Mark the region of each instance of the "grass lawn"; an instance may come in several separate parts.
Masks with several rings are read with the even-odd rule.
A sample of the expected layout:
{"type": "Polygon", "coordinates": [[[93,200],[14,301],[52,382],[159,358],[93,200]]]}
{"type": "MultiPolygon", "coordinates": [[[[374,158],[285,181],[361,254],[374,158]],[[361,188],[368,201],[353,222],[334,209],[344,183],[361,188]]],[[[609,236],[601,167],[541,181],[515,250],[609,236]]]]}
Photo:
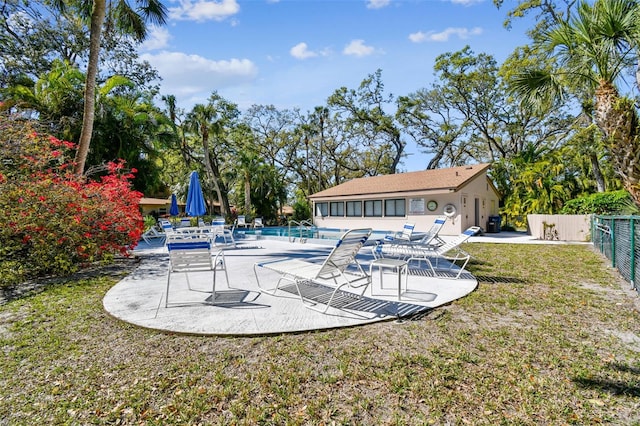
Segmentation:
{"type": "Polygon", "coordinates": [[[638,297],[589,245],[517,245],[474,243],[464,246],[475,257],[468,268],[480,279],[478,289],[469,296],[417,318],[400,323],[392,321],[346,329],[266,337],[225,338],[170,335],[135,327],[112,318],[102,309],[102,297],[119,278],[110,276],[68,281],[47,287],[44,291],[0,305],[0,338],[3,355],[0,361],[0,425],[91,424],[249,424],[488,425],[640,424],[640,321],[638,297]]]}

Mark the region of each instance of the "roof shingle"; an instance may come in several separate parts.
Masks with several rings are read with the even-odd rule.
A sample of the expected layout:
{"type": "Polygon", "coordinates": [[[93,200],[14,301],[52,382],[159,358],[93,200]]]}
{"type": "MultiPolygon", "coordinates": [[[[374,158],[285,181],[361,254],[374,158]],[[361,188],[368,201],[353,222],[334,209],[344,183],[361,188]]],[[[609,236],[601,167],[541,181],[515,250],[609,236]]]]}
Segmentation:
{"type": "Polygon", "coordinates": [[[490,163],[473,165],[394,174],[368,177],[354,179],[311,195],[312,199],[319,198],[387,193],[412,192],[417,191],[457,190],[489,168],[490,163]]]}

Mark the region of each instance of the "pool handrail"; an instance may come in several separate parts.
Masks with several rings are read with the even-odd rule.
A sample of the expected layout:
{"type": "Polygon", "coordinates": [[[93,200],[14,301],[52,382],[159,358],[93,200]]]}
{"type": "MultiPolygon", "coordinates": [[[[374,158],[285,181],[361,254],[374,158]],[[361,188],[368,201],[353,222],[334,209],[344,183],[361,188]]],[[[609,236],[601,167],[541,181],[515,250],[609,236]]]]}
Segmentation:
{"type": "Polygon", "coordinates": [[[295,237],[292,232],[292,224],[297,226],[299,233],[299,242],[305,243],[308,236],[308,231],[317,232],[317,228],[318,227],[308,220],[297,221],[292,219],[288,223],[288,236],[289,242],[295,242],[295,237]],[[306,232],[303,237],[303,231],[306,232]],[[315,229],[316,231],[311,231],[315,229]]]}

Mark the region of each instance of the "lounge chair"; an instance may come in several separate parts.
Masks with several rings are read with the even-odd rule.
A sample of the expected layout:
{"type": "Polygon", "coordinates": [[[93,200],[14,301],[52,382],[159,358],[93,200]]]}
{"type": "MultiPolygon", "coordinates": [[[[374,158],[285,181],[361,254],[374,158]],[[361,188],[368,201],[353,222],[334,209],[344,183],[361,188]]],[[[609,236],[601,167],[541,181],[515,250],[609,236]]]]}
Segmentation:
{"type": "Polygon", "coordinates": [[[167,248],[169,252],[169,270],[166,288],[165,307],[169,307],[169,290],[173,273],[184,273],[187,281],[187,286],[190,291],[197,291],[192,288],[189,279],[189,273],[200,273],[210,271],[212,272],[212,286],[210,303],[216,304],[216,272],[222,270],[224,271],[228,287],[229,282],[223,250],[212,253],[210,241],[209,237],[204,234],[189,234],[187,235],[172,235],[167,237],[167,248]]]}
{"type": "Polygon", "coordinates": [[[156,223],[156,224],[152,226],[146,231],[142,234],[142,237],[145,242],[149,244],[151,243],[151,239],[159,238],[164,240],[165,236],[163,232],[162,233],[162,229],[159,224],[160,223],[156,223]]]}
{"type": "Polygon", "coordinates": [[[260,227],[261,229],[264,225],[261,217],[255,217],[253,221],[253,228],[260,227]]]}
{"type": "Polygon", "coordinates": [[[278,260],[258,263],[254,264],[254,272],[260,291],[275,296],[280,287],[281,281],[288,281],[294,284],[301,301],[308,308],[324,313],[330,308],[336,294],[342,287],[347,286],[355,288],[363,287],[361,295],[365,292],[372,280],[356,259],[356,255],[371,235],[372,229],[352,229],[343,234],[333,249],[322,263],[315,263],[307,260],[287,258],[278,260]],[[316,308],[317,302],[306,298],[300,287],[300,283],[309,282],[322,285],[327,285],[331,294],[326,302],[320,302],[326,305],[324,309],[316,308]],[[274,271],[282,275],[274,288],[266,289],[261,285],[257,268],[262,268],[274,271]],[[346,271],[350,265],[355,266],[355,271],[346,271]]]}
{"type": "Polygon", "coordinates": [[[423,237],[417,240],[405,242],[401,241],[394,241],[394,243],[407,243],[413,246],[420,247],[433,248],[429,246],[440,246],[446,243],[439,235],[440,231],[446,222],[447,218],[446,216],[438,216],[431,227],[423,237]]]}
{"type": "Polygon", "coordinates": [[[181,218],[180,224],[179,227],[191,227],[191,219],[187,217],[188,218],[181,218]]]}
{"type": "Polygon", "coordinates": [[[377,244],[372,250],[374,257],[379,258],[388,256],[395,257],[399,257],[409,262],[414,260],[421,261],[425,261],[429,266],[434,276],[442,278],[451,278],[458,279],[464,270],[471,256],[466,252],[460,248],[460,245],[467,241],[470,237],[480,232],[481,228],[473,225],[454,239],[439,246],[431,245],[427,246],[423,246],[403,244],[377,244]],[[449,265],[446,269],[445,275],[437,273],[439,259],[443,259],[448,260],[449,265]],[[459,267],[458,272],[452,277],[452,271],[455,266],[459,267]],[[463,262],[457,266],[456,262],[463,262]]]}
{"type": "Polygon", "coordinates": [[[397,232],[389,234],[384,237],[384,240],[390,242],[398,242],[403,241],[410,242],[412,237],[413,232],[415,228],[415,223],[408,223],[408,222],[404,224],[402,231],[397,232]]]}

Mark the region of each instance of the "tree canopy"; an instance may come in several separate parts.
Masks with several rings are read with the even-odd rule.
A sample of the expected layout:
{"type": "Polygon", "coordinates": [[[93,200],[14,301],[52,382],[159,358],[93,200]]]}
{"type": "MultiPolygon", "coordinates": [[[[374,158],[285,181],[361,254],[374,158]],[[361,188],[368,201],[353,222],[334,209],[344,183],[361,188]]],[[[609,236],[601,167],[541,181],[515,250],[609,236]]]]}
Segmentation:
{"type": "Polygon", "coordinates": [[[424,155],[425,170],[481,162],[493,162],[491,176],[503,196],[502,212],[508,221],[516,221],[528,213],[558,213],[569,200],[597,192],[625,188],[640,205],[639,176],[638,117],[633,93],[621,93],[621,82],[635,77],[640,41],[638,2],[617,0],[591,2],[568,0],[519,1],[514,3],[494,0],[496,7],[507,7],[505,26],[530,13],[539,17],[536,27],[530,29],[531,44],[517,48],[502,65],[490,54],[473,51],[472,46],[439,55],[434,62],[434,83],[398,97],[385,91],[383,70],[377,69],[354,88],[339,87],[311,111],[279,109],[272,105],[254,105],[243,111],[233,101],[213,92],[206,103],[195,105],[188,111],[181,110],[174,95],[157,99],[158,72],[136,56],[134,46],[145,37],[147,22],[164,23],[165,9],[158,1],[140,1],[135,3],[100,1],[89,11],[82,8],[83,3],[54,3],[37,7],[17,2],[6,3],[0,14],[0,96],[1,108],[21,113],[46,125],[55,136],[79,143],[76,168],[98,177],[102,165],[120,158],[139,171],[133,185],[148,196],[184,195],[190,170],[199,170],[210,211],[229,216],[240,213],[277,222],[285,204],[294,204],[297,212],[308,212],[306,196],[356,177],[402,172],[408,143],[414,143],[424,155]]]}

